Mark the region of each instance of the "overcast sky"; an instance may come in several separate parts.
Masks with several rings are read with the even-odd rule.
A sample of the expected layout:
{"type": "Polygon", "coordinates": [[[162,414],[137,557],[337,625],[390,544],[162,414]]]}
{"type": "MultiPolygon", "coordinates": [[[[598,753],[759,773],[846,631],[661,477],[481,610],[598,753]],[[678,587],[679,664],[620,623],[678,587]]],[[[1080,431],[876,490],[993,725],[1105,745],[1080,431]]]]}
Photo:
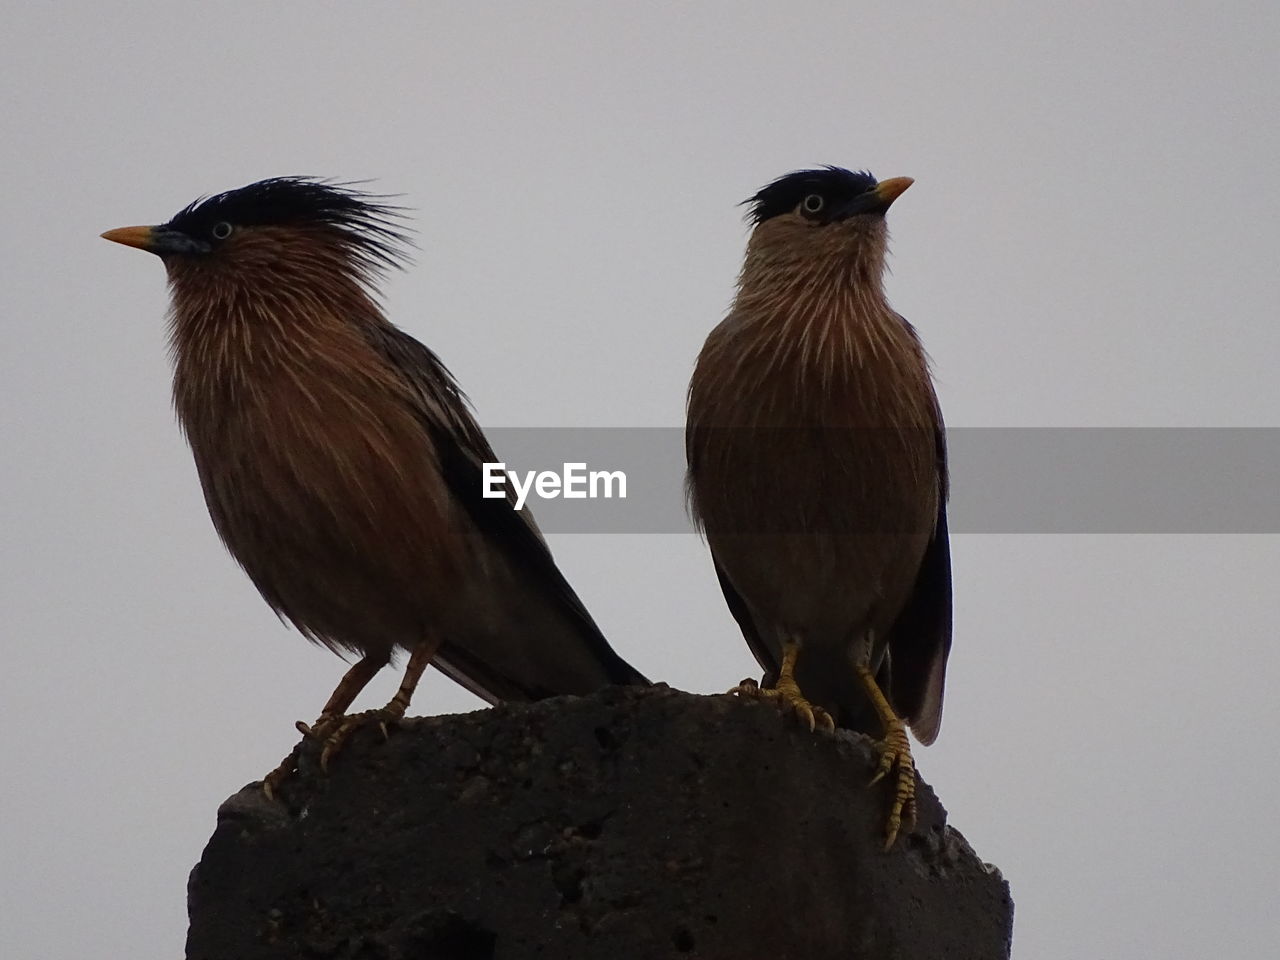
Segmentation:
{"type": "MultiPolygon", "coordinates": [[[[891,300],[919,329],[935,362],[940,398],[952,426],[1277,426],[1280,279],[1279,5],[1257,3],[851,3],[534,4],[101,3],[7,4],[0,47],[5,188],[0,199],[0,451],[0,624],[6,662],[0,676],[0,952],[9,957],[173,959],[185,938],[185,884],[225,797],[271,768],[294,744],[293,720],[314,718],[344,665],[281,625],[217,541],[170,407],[163,268],[156,260],[97,239],[104,228],[163,220],[198,195],[285,173],[371,179],[415,209],[418,263],[386,284],[391,317],[446,359],[489,427],[678,426],[695,353],[728,304],[747,231],[736,204],[779,173],[822,162],[917,178],[892,211],[891,300]]],[[[1009,878],[1017,906],[1015,955],[1029,959],[1271,957],[1279,932],[1280,836],[1272,825],[1280,763],[1276,748],[1280,545],[1277,536],[964,535],[955,537],[956,627],[942,737],[916,757],[959,831],[1009,878]]],[[[756,669],[722,600],[703,544],[687,534],[553,536],[559,562],[616,647],[648,674],[694,692],[720,691],[756,669]]],[[[474,709],[478,701],[433,673],[413,704],[423,714],[474,709]]],[[[397,683],[388,670],[365,699],[381,704],[397,683]]]]}

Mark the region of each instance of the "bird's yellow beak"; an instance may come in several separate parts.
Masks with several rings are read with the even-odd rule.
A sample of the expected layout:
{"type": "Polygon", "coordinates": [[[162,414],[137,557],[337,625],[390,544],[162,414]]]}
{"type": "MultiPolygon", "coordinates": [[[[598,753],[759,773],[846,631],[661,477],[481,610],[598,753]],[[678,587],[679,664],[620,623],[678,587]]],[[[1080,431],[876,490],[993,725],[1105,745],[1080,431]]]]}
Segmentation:
{"type": "Polygon", "coordinates": [[[914,183],[913,177],[898,177],[881,181],[875,188],[875,192],[886,208],[914,183]]]}
{"type": "Polygon", "coordinates": [[[133,226],[109,230],[101,234],[102,238],[114,242],[146,251],[151,251],[154,246],[154,238],[155,228],[151,226],[133,226]]]}

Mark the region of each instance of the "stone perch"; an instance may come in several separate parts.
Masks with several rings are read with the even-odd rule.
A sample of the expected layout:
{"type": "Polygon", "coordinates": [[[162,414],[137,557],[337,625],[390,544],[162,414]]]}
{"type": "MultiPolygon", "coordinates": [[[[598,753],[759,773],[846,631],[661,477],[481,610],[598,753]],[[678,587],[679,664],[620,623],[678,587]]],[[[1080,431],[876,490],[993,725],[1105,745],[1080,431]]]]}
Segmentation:
{"type": "Polygon", "coordinates": [[[362,730],[321,776],[315,746],[304,745],[299,774],[287,781],[273,804],[252,784],[221,805],[216,829],[189,882],[188,960],[331,958],[335,960],[632,960],[686,957],[710,960],[908,960],[998,960],[1009,956],[1012,906],[1008,885],[945,821],[945,813],[928,786],[920,785],[918,824],[887,854],[880,849],[887,790],[865,788],[874,768],[871,741],[854,734],[813,735],[766,704],[720,696],[697,696],[661,688],[610,689],[589,698],[565,698],[405,722],[383,744],[375,728],[362,730]]]}

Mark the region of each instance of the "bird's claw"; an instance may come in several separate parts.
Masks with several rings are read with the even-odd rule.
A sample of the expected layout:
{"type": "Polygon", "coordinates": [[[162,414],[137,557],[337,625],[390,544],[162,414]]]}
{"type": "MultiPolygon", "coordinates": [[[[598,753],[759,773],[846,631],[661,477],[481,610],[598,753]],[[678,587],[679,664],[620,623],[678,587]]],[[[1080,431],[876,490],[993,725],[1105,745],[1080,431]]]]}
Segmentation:
{"type": "Polygon", "coordinates": [[[344,718],[341,714],[326,714],[321,715],[314,724],[310,725],[300,720],[295,723],[295,728],[308,739],[323,743],[328,737],[334,728],[341,723],[344,718]]]}
{"type": "MultiPolygon", "coordinates": [[[[262,781],[263,792],[269,801],[275,801],[280,785],[296,771],[297,750],[285,757],[278,766],[264,777],[262,781]]],[[[295,727],[305,738],[321,743],[325,743],[331,729],[343,719],[341,715],[323,714],[312,725],[300,720],[295,722],[295,727]]]]}
{"type": "MultiPolygon", "coordinates": [[[[356,730],[373,722],[377,723],[384,741],[389,739],[390,727],[404,715],[402,710],[398,712],[394,706],[352,715],[322,714],[313,725],[300,720],[295,722],[295,727],[304,737],[321,745],[320,766],[323,773],[328,773],[329,763],[356,730]]],[[[296,770],[296,751],[287,757],[272,771],[263,778],[262,789],[268,800],[275,800],[279,786],[296,770]]]]}
{"type": "Polygon", "coordinates": [[[329,763],[343,747],[352,734],[364,727],[376,722],[384,740],[389,739],[390,727],[403,718],[403,711],[397,711],[389,706],[339,718],[331,728],[326,729],[320,759],[321,772],[328,773],[329,763]]]}
{"type": "Polygon", "coordinates": [[[284,758],[278,766],[264,777],[262,783],[263,792],[268,801],[275,801],[277,797],[277,792],[280,785],[285,780],[294,772],[294,754],[290,752],[290,755],[284,758]]]}
{"type": "Polygon", "coordinates": [[[746,698],[765,700],[774,704],[781,713],[792,713],[814,733],[819,728],[826,732],[834,732],[835,728],[834,720],[828,711],[804,698],[794,684],[781,683],[773,688],[762,688],[754,679],[747,678],[728,692],[731,694],[746,698]]]}
{"type": "Polygon", "coordinates": [[[889,725],[883,740],[877,744],[880,755],[876,771],[869,782],[869,787],[883,779],[896,768],[893,797],[885,828],[886,840],[884,850],[888,850],[893,846],[904,824],[908,830],[915,824],[917,810],[915,794],[915,767],[905,727],[901,720],[896,720],[889,725]]]}

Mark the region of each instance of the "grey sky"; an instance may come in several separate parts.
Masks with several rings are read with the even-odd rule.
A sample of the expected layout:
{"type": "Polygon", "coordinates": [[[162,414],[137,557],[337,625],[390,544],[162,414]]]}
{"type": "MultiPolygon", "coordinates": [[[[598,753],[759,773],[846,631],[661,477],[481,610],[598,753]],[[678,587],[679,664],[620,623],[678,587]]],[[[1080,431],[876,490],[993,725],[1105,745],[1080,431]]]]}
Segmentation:
{"type": "MultiPolygon", "coordinates": [[[[0,405],[0,625],[6,659],[0,678],[0,953],[7,957],[177,957],[185,931],[185,883],[224,797],[271,768],[294,743],[293,720],[312,719],[344,667],[280,625],[215,539],[169,405],[161,264],[96,238],[106,228],[164,219],[198,195],[285,173],[372,179],[415,209],[419,263],[386,285],[390,316],[442,354],[489,426],[676,426],[696,350],[728,304],[746,233],[737,203],[775,175],[819,162],[917,178],[893,210],[892,301],[919,328],[934,359],[947,421],[956,426],[1278,426],[1280,195],[1277,177],[1280,8],[1274,3],[1109,3],[466,4],[7,4],[0,57],[3,82],[0,405]]],[[[957,629],[942,736],[917,761],[976,850],[1006,871],[1017,903],[1016,955],[1027,958],[1270,957],[1277,935],[1280,841],[1265,820],[1277,796],[1277,536],[963,536],[954,539],[957,629]]],[[[703,544],[679,535],[553,537],[559,562],[616,646],[646,673],[691,691],[718,691],[757,669],[722,603],[703,544]]],[[[471,710],[477,701],[433,675],[414,701],[420,712],[471,710]]],[[[396,685],[389,671],[366,697],[382,702],[396,685]]]]}

